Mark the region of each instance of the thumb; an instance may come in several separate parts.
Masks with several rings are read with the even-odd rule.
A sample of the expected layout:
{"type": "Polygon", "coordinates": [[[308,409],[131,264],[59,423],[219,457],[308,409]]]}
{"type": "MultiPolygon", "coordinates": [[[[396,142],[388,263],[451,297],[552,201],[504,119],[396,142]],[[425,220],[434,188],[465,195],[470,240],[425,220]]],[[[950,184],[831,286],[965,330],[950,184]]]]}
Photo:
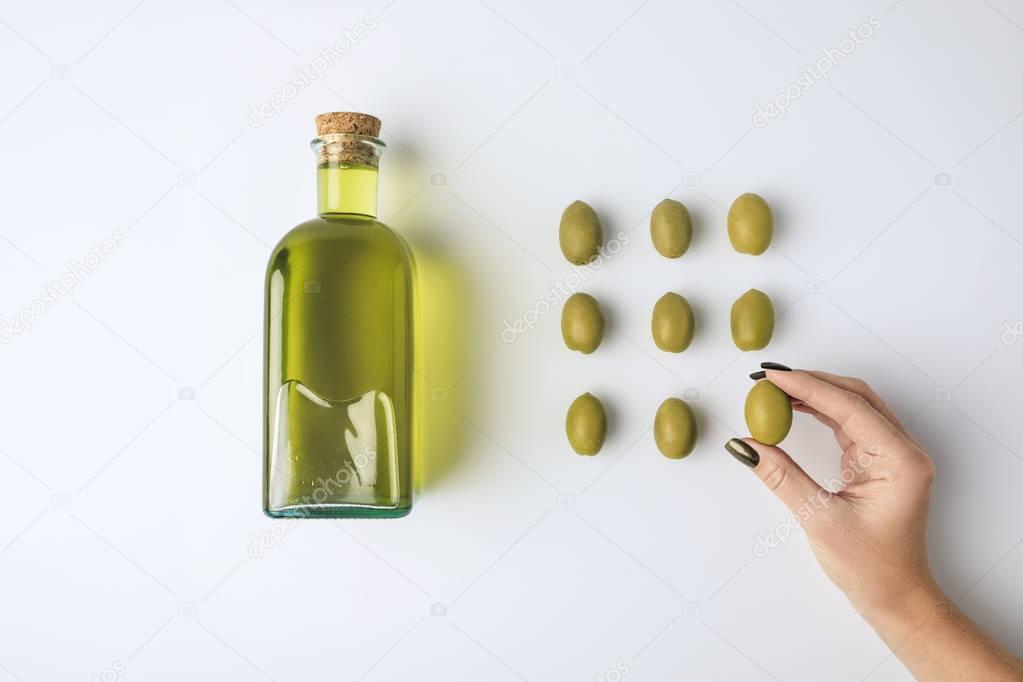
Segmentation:
{"type": "Polygon", "coordinates": [[[733,438],[726,443],[725,449],[737,459],[751,468],[770,490],[794,513],[811,498],[819,494],[824,494],[824,490],[783,450],[775,446],[764,445],[750,438],[743,439],[733,438]]]}

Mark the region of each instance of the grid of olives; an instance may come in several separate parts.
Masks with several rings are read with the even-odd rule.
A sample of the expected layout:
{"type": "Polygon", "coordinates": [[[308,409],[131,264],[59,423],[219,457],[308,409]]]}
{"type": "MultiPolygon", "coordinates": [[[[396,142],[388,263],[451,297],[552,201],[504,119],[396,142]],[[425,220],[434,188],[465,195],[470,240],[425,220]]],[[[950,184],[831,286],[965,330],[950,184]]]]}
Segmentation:
{"type": "MultiPolygon", "coordinates": [[[[728,210],[727,229],[732,248],[742,254],[761,255],[769,247],[773,234],[773,218],[767,202],[757,194],[747,193],[739,196],[728,210]]],[[[564,257],[574,265],[585,265],[597,259],[603,244],[603,231],[597,212],[585,202],[576,200],[564,210],[559,227],[559,244],[564,257]]],[[[731,309],[731,333],[734,344],[741,352],[764,349],[773,337],[775,312],[769,295],[757,289],[750,289],[736,300],[731,309]]],[[[745,409],[746,420],[754,439],[775,445],[787,435],[791,421],[791,406],[787,396],[770,382],[758,381],[747,397],[745,409]]],[[[675,292],[667,292],[654,304],[651,320],[651,332],[656,346],[663,352],[680,353],[689,348],[695,333],[694,310],[685,297],[675,292]]],[[[566,300],[562,310],[561,329],[565,345],[571,350],[590,355],[597,350],[603,338],[605,322],[599,301],[590,294],[577,291],[566,300]]],[[[689,403],[671,396],[661,404],[656,413],[653,427],[655,443],[662,454],[669,459],[682,459],[693,451],[697,438],[697,420],[689,403]]],[[[679,258],[689,250],[693,235],[692,219],[685,205],[673,199],[665,199],[653,209],[650,221],[651,240],[656,251],[666,258],[679,258]]],[[[577,454],[591,456],[600,451],[607,433],[607,416],[601,400],[585,392],[572,402],[566,417],[566,431],[570,445],[577,454]]]]}

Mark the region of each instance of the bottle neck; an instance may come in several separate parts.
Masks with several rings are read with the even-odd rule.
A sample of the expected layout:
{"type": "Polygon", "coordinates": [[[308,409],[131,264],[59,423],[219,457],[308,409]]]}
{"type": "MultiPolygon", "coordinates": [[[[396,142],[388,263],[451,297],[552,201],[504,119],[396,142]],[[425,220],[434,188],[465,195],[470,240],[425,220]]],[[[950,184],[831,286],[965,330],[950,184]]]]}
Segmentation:
{"type": "Polygon", "coordinates": [[[317,169],[317,196],[318,214],[322,217],[346,215],[356,215],[375,218],[377,214],[378,168],[367,166],[333,166],[321,164],[317,169]]]}
{"type": "Polygon", "coordinates": [[[352,134],[330,134],[313,139],[312,146],[317,158],[317,178],[318,212],[321,217],[344,216],[359,216],[373,218],[377,217],[377,202],[379,158],[384,148],[383,142],[375,138],[352,134]]]}

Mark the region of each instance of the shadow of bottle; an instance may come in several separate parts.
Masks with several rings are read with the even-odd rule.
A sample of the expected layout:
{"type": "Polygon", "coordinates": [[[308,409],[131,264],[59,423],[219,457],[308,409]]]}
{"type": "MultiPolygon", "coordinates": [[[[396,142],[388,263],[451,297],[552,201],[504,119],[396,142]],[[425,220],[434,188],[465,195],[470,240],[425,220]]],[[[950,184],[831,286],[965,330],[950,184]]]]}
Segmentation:
{"type": "Polygon", "coordinates": [[[386,220],[405,240],[413,253],[415,286],[414,317],[414,426],[416,434],[415,490],[429,493],[450,477],[466,457],[476,412],[481,400],[472,372],[483,353],[473,294],[479,288],[471,281],[468,268],[457,260],[457,231],[450,225],[449,204],[444,200],[447,177],[440,173],[430,174],[428,186],[423,187],[423,167],[429,165],[413,152],[415,138],[402,141],[393,140],[382,187],[393,189],[397,210],[386,220]]]}
{"type": "Polygon", "coordinates": [[[472,305],[468,294],[474,289],[453,259],[445,256],[443,250],[417,239],[413,250],[415,255],[417,288],[416,311],[416,351],[417,373],[416,426],[418,434],[417,484],[424,492],[433,489],[454,471],[465,454],[474,405],[478,404],[473,382],[467,376],[479,351],[472,323],[472,305]]]}

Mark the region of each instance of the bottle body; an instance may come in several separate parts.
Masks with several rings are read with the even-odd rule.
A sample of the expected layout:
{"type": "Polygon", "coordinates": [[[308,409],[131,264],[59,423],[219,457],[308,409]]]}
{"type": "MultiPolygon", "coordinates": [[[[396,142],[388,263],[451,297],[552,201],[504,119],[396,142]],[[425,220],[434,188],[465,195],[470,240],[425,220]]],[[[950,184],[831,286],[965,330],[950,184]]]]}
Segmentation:
{"type": "Polygon", "coordinates": [[[397,234],[370,216],[347,213],[327,215],[299,225],[284,237],[271,256],[266,277],[264,363],[264,510],[270,517],[395,518],[408,514],[413,502],[416,427],[413,422],[414,359],[413,348],[414,267],[410,250],[397,234]]]}

